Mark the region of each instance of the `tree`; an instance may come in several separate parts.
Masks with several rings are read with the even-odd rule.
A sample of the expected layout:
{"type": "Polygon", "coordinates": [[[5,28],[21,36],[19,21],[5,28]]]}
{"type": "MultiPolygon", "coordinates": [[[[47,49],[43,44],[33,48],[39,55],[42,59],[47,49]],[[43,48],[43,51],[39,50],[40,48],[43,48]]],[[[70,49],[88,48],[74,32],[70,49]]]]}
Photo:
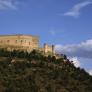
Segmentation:
{"type": "Polygon", "coordinates": [[[52,56],[52,62],[55,62],[56,61],[56,57],[54,56],[52,56]]]}
{"type": "Polygon", "coordinates": [[[66,61],[67,57],[67,56],[65,55],[63,56],[66,61]]]}
{"type": "Polygon", "coordinates": [[[47,55],[49,56],[47,57],[48,61],[52,61],[52,59],[51,55],[47,55]]]}

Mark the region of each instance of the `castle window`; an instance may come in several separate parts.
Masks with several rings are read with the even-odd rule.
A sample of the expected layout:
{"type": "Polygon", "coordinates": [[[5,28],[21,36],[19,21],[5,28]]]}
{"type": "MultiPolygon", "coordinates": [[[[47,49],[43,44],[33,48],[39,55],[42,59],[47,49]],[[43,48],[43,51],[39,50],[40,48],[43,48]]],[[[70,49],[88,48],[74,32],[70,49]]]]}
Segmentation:
{"type": "Polygon", "coordinates": [[[0,43],[4,42],[2,41],[1,39],[0,43]]]}
{"type": "Polygon", "coordinates": [[[17,43],[17,40],[15,40],[15,43],[17,43]]]}
{"type": "Polygon", "coordinates": [[[29,44],[30,46],[30,41],[29,44]]]}
{"type": "Polygon", "coordinates": [[[22,43],[24,41],[21,40],[20,42],[22,43]]]}
{"type": "Polygon", "coordinates": [[[11,42],[9,41],[11,40],[7,40],[7,43],[11,42]]]}
{"type": "Polygon", "coordinates": [[[22,45],[23,40],[19,41],[21,42],[22,45]]]}
{"type": "Polygon", "coordinates": [[[21,40],[21,44],[23,41],[24,40],[21,40]]]}

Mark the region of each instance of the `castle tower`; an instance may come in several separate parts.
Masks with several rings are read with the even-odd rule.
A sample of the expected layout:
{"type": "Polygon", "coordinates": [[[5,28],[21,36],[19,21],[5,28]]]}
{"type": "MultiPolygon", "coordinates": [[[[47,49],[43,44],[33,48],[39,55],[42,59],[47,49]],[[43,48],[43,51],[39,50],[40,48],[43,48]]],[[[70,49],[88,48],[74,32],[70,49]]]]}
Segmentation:
{"type": "Polygon", "coordinates": [[[54,51],[55,47],[54,45],[50,46],[49,45],[45,43],[44,46],[44,55],[50,55],[54,56],[55,54],[55,49],[54,51]]]}
{"type": "Polygon", "coordinates": [[[56,46],[52,45],[52,56],[56,55],[55,54],[55,47],[56,46]]]}
{"type": "Polygon", "coordinates": [[[45,42],[44,47],[44,55],[46,55],[48,46],[45,42]]]}

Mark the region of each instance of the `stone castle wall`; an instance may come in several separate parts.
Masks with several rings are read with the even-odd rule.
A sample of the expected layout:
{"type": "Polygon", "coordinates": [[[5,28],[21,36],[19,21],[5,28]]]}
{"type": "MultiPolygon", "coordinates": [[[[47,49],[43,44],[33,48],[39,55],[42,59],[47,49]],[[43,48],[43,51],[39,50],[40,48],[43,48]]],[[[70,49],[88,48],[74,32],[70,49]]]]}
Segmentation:
{"type": "Polygon", "coordinates": [[[14,49],[19,49],[30,50],[30,51],[34,49],[38,49],[39,47],[39,37],[27,35],[3,35],[5,36],[0,36],[0,46],[1,48],[14,49]]]}
{"type": "Polygon", "coordinates": [[[40,48],[39,43],[39,37],[38,36],[26,35],[1,35],[0,38],[0,48],[4,48],[8,50],[10,50],[10,51],[15,49],[16,50],[24,50],[29,52],[33,50],[34,49],[42,51],[44,54],[48,54],[52,55],[54,52],[54,46],[49,46],[48,44],[44,44],[44,47],[42,48],[40,48]]]}

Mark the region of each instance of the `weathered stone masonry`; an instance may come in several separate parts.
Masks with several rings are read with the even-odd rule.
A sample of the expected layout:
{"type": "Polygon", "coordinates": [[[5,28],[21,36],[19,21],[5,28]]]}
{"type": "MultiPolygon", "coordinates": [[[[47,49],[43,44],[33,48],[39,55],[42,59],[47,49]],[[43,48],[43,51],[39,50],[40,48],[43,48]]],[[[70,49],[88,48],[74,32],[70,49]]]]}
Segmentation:
{"type": "Polygon", "coordinates": [[[17,35],[0,35],[0,48],[2,48],[6,49],[10,51],[15,50],[22,50],[30,52],[31,51],[34,49],[42,51],[45,55],[48,54],[54,55],[55,53],[54,49],[54,45],[50,46],[48,44],[44,44],[44,47],[42,48],[40,48],[39,43],[39,37],[38,36],[26,35],[19,34],[17,35]]]}

